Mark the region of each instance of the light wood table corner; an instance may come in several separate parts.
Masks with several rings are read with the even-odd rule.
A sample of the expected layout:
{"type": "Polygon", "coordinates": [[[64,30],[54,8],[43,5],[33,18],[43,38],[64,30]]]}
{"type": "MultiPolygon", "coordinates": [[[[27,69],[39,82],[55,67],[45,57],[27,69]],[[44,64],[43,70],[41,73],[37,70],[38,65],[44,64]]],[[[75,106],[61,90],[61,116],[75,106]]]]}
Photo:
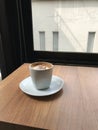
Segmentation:
{"type": "Polygon", "coordinates": [[[54,68],[53,74],[58,76],[62,78],[64,81],[64,85],[62,90],[55,94],[50,96],[43,97],[39,97],[29,96],[25,94],[20,90],[19,85],[21,81],[29,76],[29,67],[28,69],[29,64],[25,63],[17,69],[15,71],[2,81],[0,83],[0,130],[28,130],[39,129],[60,130],[98,130],[98,68],[91,67],[87,67],[69,66],[55,65],[54,68]]]}

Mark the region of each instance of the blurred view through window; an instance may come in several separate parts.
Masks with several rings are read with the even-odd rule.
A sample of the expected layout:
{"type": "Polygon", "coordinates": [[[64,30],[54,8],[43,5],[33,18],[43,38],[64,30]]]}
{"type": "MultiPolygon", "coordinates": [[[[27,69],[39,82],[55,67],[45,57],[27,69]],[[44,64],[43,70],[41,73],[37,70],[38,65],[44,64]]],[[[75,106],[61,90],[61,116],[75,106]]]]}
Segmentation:
{"type": "Polygon", "coordinates": [[[34,50],[51,51],[70,52],[87,52],[97,53],[98,51],[98,1],[96,0],[32,0],[32,16],[33,28],[34,46],[34,50]]]}

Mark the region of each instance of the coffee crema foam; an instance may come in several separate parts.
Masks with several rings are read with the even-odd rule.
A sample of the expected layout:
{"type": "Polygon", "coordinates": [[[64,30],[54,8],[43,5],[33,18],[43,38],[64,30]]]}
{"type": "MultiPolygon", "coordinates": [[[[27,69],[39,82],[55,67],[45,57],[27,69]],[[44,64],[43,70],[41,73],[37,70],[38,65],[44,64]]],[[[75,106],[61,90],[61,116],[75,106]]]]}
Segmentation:
{"type": "Polygon", "coordinates": [[[40,65],[37,65],[33,66],[33,69],[36,70],[46,70],[50,68],[43,64],[40,65]]]}

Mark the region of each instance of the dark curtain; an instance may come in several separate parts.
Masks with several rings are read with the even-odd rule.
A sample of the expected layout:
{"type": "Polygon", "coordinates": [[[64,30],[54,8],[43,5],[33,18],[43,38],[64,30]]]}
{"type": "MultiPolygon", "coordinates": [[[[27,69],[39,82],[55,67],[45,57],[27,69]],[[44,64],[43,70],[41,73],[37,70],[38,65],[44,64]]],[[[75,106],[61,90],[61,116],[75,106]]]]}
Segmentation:
{"type": "Polygon", "coordinates": [[[31,22],[27,24],[25,24],[25,19],[29,17],[31,17],[31,9],[26,8],[26,6],[32,7],[30,5],[30,0],[9,0],[11,1],[5,0],[0,0],[0,66],[2,74],[3,79],[4,78],[8,75],[18,67],[25,62],[29,62],[33,61],[32,50],[30,49],[33,49],[32,41],[32,27],[31,22]],[[27,29],[28,29],[30,33],[28,34],[26,30],[27,29]],[[21,7],[25,6],[25,9],[21,7]]]}

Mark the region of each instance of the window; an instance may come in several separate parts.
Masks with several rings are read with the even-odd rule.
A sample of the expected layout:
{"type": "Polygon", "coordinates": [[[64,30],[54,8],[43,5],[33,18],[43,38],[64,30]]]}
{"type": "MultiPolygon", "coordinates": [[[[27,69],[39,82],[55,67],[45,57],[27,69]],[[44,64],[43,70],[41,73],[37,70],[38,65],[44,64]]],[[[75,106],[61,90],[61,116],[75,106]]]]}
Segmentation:
{"type": "Polygon", "coordinates": [[[45,32],[39,32],[39,38],[40,42],[39,40],[40,44],[40,48],[39,49],[41,50],[45,50],[45,32]]]}
{"type": "MultiPolygon", "coordinates": [[[[33,37],[32,46],[33,44],[33,46],[29,52],[31,51],[32,53],[32,57],[36,60],[46,60],[55,62],[59,63],[80,64],[84,64],[97,65],[98,63],[98,47],[97,49],[98,34],[97,29],[98,31],[98,1],[94,0],[83,0],[85,1],[79,0],[59,0],[61,1],[55,0],[51,0],[53,1],[47,0],[42,0],[44,1],[38,0],[24,0],[26,1],[21,1],[22,10],[22,14],[24,22],[25,39],[32,39],[31,37],[33,37]],[[30,28],[31,26],[32,30],[31,32],[30,28]]],[[[29,42],[30,46],[32,42],[29,42]]],[[[28,41],[27,44],[28,45],[28,41]]]]}
{"type": "Polygon", "coordinates": [[[90,0],[65,0],[66,1],[59,0],[61,1],[55,0],[52,1],[48,0],[41,1],[37,0],[32,0],[32,13],[33,23],[34,43],[34,50],[54,51],[67,52],[86,52],[97,53],[98,51],[98,44],[97,46],[98,37],[97,39],[98,31],[97,33],[98,27],[98,1],[90,0]],[[39,30],[45,30],[46,36],[45,42],[46,48],[43,45],[43,48],[38,47],[40,46],[40,44],[38,38],[38,34],[39,30]],[[53,34],[53,40],[52,37],[52,32],[53,34]],[[59,35],[59,40],[58,37],[58,33],[59,35]]]}
{"type": "MultiPolygon", "coordinates": [[[[95,50],[94,49],[98,49],[97,46],[94,48],[95,44],[94,45],[95,41],[94,43],[95,39],[95,32],[90,32],[89,31],[88,36],[87,48],[87,52],[94,52],[95,50]]],[[[96,51],[97,51],[98,50],[96,50],[96,51]]]]}
{"type": "Polygon", "coordinates": [[[58,37],[58,32],[53,32],[53,51],[58,51],[59,47],[58,45],[59,37],[58,39],[59,35],[58,37]]]}

